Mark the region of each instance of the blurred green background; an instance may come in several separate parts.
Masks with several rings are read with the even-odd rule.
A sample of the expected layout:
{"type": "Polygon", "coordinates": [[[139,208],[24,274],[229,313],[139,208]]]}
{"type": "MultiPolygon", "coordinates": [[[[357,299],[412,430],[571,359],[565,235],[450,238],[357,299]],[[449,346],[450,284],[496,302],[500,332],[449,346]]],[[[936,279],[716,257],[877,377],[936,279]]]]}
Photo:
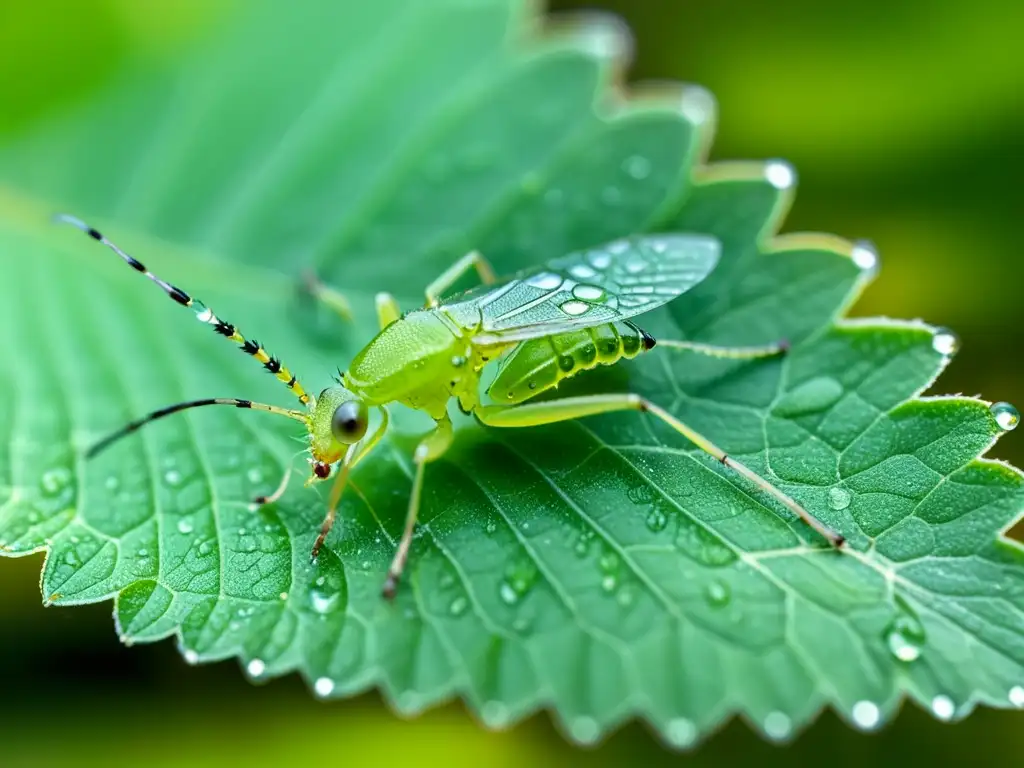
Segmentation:
{"type": "MultiPolygon", "coordinates": [[[[853,314],[917,318],[954,328],[963,340],[962,352],[936,389],[1024,403],[1024,326],[1019,294],[1024,272],[1019,240],[1024,214],[1024,4],[1017,0],[907,0],[902,1],[722,0],[556,0],[552,10],[608,10],[625,18],[638,44],[629,79],[682,79],[709,87],[720,103],[719,131],[711,158],[787,158],[801,177],[797,202],[783,229],[824,231],[875,241],[883,257],[882,276],[857,305],[853,314]]],[[[665,752],[641,725],[628,726],[597,748],[583,751],[568,746],[541,715],[503,735],[484,732],[457,703],[407,724],[394,717],[375,695],[328,705],[315,701],[295,677],[258,687],[248,684],[233,662],[189,670],[170,643],[124,649],[114,635],[109,606],[44,610],[37,590],[40,557],[0,562],[0,681],[0,765],[79,764],[259,764],[295,761],[469,765],[555,765],[572,759],[584,764],[755,761],[781,765],[903,764],[910,759],[995,765],[1014,763],[1024,748],[1019,713],[982,711],[956,726],[944,726],[909,708],[881,734],[852,733],[828,712],[790,747],[768,747],[737,722],[685,758],[665,752]]],[[[168,56],[209,25],[229,21],[230,7],[193,0],[39,0],[0,4],[0,135],[23,130],[69,101],[88,97],[133,51],[168,56]]],[[[1024,439],[1016,433],[999,445],[994,455],[1024,465],[1024,439]]]]}

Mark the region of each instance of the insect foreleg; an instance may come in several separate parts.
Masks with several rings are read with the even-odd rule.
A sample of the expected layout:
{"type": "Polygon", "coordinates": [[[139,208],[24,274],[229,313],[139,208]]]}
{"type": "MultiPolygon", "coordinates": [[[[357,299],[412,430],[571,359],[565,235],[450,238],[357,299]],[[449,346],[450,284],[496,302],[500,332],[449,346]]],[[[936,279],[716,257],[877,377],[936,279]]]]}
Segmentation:
{"type": "Polygon", "coordinates": [[[350,446],[338,469],[328,502],[328,508],[319,533],[311,552],[311,561],[315,562],[326,538],[333,526],[336,518],[337,510],[350,472],[364,457],[370,453],[387,431],[389,424],[389,415],[387,410],[381,406],[380,411],[382,418],[381,423],[371,435],[361,441],[350,446]]]}
{"type": "Polygon", "coordinates": [[[527,403],[515,406],[482,405],[475,410],[476,417],[486,425],[496,427],[524,427],[554,423],[609,412],[631,410],[650,413],[704,451],[735,471],[780,502],[834,546],[841,547],[846,538],[824,524],[793,499],[744,465],[729,456],[712,442],[652,402],[636,394],[610,394],[573,397],[537,403],[527,403]]]}
{"type": "Polygon", "coordinates": [[[306,291],[315,299],[339,315],[343,320],[352,321],[353,315],[350,304],[345,296],[340,292],[321,281],[312,271],[303,274],[303,285],[306,291]]]}
{"type": "Polygon", "coordinates": [[[761,346],[735,347],[727,347],[695,342],[658,339],[657,346],[690,351],[711,357],[741,360],[747,360],[771,357],[783,354],[788,351],[789,347],[788,343],[784,341],[761,346]]]}
{"type": "Polygon", "coordinates": [[[478,251],[472,251],[459,259],[428,285],[425,291],[427,307],[436,307],[444,293],[461,277],[470,269],[475,268],[481,281],[485,285],[491,285],[497,280],[490,264],[478,251]]]}
{"type": "Polygon", "coordinates": [[[414,476],[403,533],[390,566],[382,591],[383,596],[389,600],[393,598],[408,556],[410,545],[418,514],[425,467],[426,463],[440,457],[448,448],[452,441],[452,425],[447,417],[438,421],[435,430],[426,436],[418,445],[413,456],[414,468],[414,476]]]}
{"type": "Polygon", "coordinates": [[[375,304],[379,325],[382,330],[400,318],[401,314],[401,310],[395,298],[390,293],[377,293],[375,297],[375,304]]]}

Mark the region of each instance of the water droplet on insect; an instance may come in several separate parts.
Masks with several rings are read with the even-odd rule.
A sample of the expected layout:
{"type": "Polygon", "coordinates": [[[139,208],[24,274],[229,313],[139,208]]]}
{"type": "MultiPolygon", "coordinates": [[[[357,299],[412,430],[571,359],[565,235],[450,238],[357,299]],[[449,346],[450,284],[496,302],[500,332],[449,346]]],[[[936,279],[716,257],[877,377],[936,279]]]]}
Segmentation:
{"type": "Polygon", "coordinates": [[[250,677],[257,678],[264,674],[266,667],[265,662],[258,658],[254,658],[247,663],[246,670],[250,677]]]}
{"type": "Polygon", "coordinates": [[[552,273],[541,273],[528,279],[526,283],[531,286],[544,290],[552,290],[559,287],[563,283],[563,278],[559,275],[552,273]]]}
{"type": "Polygon", "coordinates": [[[43,473],[40,480],[40,487],[43,494],[49,497],[54,497],[67,487],[71,479],[71,473],[69,469],[65,467],[56,467],[43,473]]]}
{"type": "Polygon", "coordinates": [[[639,255],[634,253],[627,258],[625,265],[626,271],[631,274],[636,274],[644,271],[647,266],[647,263],[644,258],[639,255]]]}
{"type": "Polygon", "coordinates": [[[166,484],[172,487],[175,487],[181,485],[182,477],[179,471],[172,469],[168,469],[164,475],[164,480],[166,484]]]}
{"type": "Polygon", "coordinates": [[[885,640],[891,654],[898,660],[905,663],[913,662],[920,657],[926,638],[925,631],[920,621],[910,610],[906,605],[901,603],[897,614],[885,630],[885,640]]]}
{"type": "Polygon", "coordinates": [[[952,699],[948,695],[941,694],[934,697],[931,703],[931,709],[935,716],[941,720],[948,721],[954,716],[956,708],[952,699]]]}
{"type": "Polygon", "coordinates": [[[789,737],[792,731],[792,723],[789,717],[784,713],[777,711],[773,711],[766,716],[763,725],[766,735],[773,740],[783,740],[789,737]]]}
{"type": "Polygon", "coordinates": [[[459,616],[463,614],[468,606],[468,602],[467,598],[463,596],[459,596],[452,601],[449,607],[449,613],[453,616],[459,616]]]}
{"type": "Polygon", "coordinates": [[[933,349],[938,353],[943,355],[950,356],[956,354],[960,347],[960,339],[953,331],[947,328],[941,327],[935,329],[932,342],[933,349]]]}
{"type": "Polygon", "coordinates": [[[587,259],[592,266],[599,270],[603,270],[609,267],[611,262],[611,255],[604,251],[595,251],[588,254],[587,259]]]}
{"type": "Polygon", "coordinates": [[[201,301],[193,299],[191,307],[195,313],[197,319],[201,322],[210,322],[213,318],[213,312],[201,301]]]}
{"type": "Polygon", "coordinates": [[[465,365],[467,361],[466,357],[461,355],[456,355],[451,358],[451,365],[457,368],[461,367],[465,365]]]}
{"type": "Polygon", "coordinates": [[[186,649],[183,653],[184,660],[189,664],[193,665],[197,664],[199,660],[199,656],[198,652],[193,649],[186,649]]]}
{"type": "Polygon", "coordinates": [[[597,275],[597,271],[591,267],[585,264],[576,264],[569,269],[570,274],[574,277],[581,280],[592,279],[597,275]]]}
{"type": "Polygon", "coordinates": [[[324,699],[334,691],[335,685],[331,679],[327,677],[318,677],[314,684],[314,688],[316,695],[324,699]]]}
{"type": "Polygon", "coordinates": [[[876,270],[879,263],[879,259],[877,250],[872,242],[861,240],[854,243],[851,252],[851,259],[858,268],[866,272],[872,272],[876,270]]]}
{"type": "Polygon", "coordinates": [[[592,744],[598,737],[600,733],[600,729],[597,721],[589,717],[577,717],[572,722],[570,726],[570,732],[572,739],[581,744],[592,744]]]}
{"type": "Polygon", "coordinates": [[[989,408],[998,426],[1005,431],[1010,431],[1016,428],[1020,422],[1020,415],[1017,409],[1011,404],[1007,402],[999,402],[994,404],[989,408]]]}
{"type": "Polygon", "coordinates": [[[790,188],[795,184],[796,178],[795,170],[789,163],[779,160],[773,160],[766,164],[765,169],[765,176],[768,182],[774,187],[779,190],[785,190],[790,188]]]}
{"type": "Polygon", "coordinates": [[[721,580],[715,579],[710,582],[707,587],[705,593],[706,600],[711,607],[716,608],[723,607],[729,603],[731,598],[731,590],[728,584],[721,580]]]}
{"type": "Polygon", "coordinates": [[[571,316],[578,316],[584,314],[590,308],[589,305],[583,302],[575,300],[570,300],[560,304],[560,309],[567,314],[571,316]]]}
{"type": "Polygon", "coordinates": [[[684,748],[693,744],[697,737],[698,733],[696,725],[689,719],[681,717],[677,717],[670,720],[667,725],[666,730],[666,736],[669,742],[675,747],[680,748],[684,748]]]}
{"type": "Polygon", "coordinates": [[[510,717],[510,713],[507,706],[501,702],[493,700],[489,700],[484,703],[481,708],[481,717],[489,728],[500,728],[504,727],[508,724],[510,717]]]}
{"type": "Polygon", "coordinates": [[[650,174],[651,168],[651,162],[646,158],[639,155],[632,155],[623,162],[623,170],[632,178],[638,180],[643,180],[650,174]]]}
{"type": "Polygon", "coordinates": [[[839,487],[831,487],[828,493],[828,502],[831,509],[838,511],[846,509],[850,506],[852,499],[852,495],[849,490],[839,487]]]}
{"type": "Polygon", "coordinates": [[[105,488],[110,491],[115,491],[119,488],[120,483],[119,479],[115,476],[111,475],[112,476],[107,477],[104,484],[105,488]]]}
{"type": "Polygon", "coordinates": [[[1008,695],[1008,699],[1012,705],[1018,708],[1024,708],[1024,686],[1016,685],[1011,688],[1008,695]]]}
{"type": "Polygon", "coordinates": [[[866,700],[862,700],[855,703],[852,709],[852,717],[856,726],[867,731],[874,728],[879,724],[881,714],[878,705],[873,702],[866,700]]]}
{"type": "Polygon", "coordinates": [[[573,357],[569,355],[561,355],[558,360],[559,367],[562,371],[567,373],[572,371],[575,366],[575,361],[573,357]]]}
{"type": "Polygon", "coordinates": [[[186,518],[183,518],[178,521],[177,526],[178,532],[184,535],[190,534],[193,530],[193,523],[186,518]]]}
{"type": "Polygon", "coordinates": [[[595,285],[581,284],[574,287],[573,294],[576,298],[588,301],[600,301],[604,299],[606,295],[605,290],[595,285]]]}

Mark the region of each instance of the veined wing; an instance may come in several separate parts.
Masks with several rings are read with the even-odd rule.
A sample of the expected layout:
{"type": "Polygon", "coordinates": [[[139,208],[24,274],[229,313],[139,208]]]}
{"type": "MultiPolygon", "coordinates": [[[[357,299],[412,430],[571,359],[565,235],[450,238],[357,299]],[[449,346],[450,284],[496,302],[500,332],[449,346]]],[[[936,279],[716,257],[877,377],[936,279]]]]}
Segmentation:
{"type": "Polygon", "coordinates": [[[672,300],[704,280],[717,264],[720,251],[719,240],[705,235],[667,234],[632,237],[551,260],[541,267],[519,273],[500,285],[478,288],[445,305],[444,309],[457,319],[471,325],[481,323],[482,329],[473,342],[485,345],[520,341],[626,319],[654,309],[672,300]]]}

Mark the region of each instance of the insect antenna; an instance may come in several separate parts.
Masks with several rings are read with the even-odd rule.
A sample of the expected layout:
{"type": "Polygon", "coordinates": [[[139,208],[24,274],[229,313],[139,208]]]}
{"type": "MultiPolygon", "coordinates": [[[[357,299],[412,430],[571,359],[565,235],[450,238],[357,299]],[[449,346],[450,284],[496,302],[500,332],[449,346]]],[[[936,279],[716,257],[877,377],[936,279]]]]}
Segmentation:
{"type": "Polygon", "coordinates": [[[66,214],[58,214],[54,219],[60,222],[70,224],[106,246],[119,256],[130,266],[156,284],[174,301],[184,306],[192,308],[198,320],[212,326],[215,332],[238,345],[242,351],[252,356],[291,390],[303,405],[309,405],[312,399],[288,368],[283,365],[280,360],[269,355],[257,341],[246,339],[234,325],[221,320],[212,310],[180,289],[168,283],[148,270],[142,263],[130,255],[95,229],[76,217],[66,214]]]}
{"type": "Polygon", "coordinates": [[[154,411],[128,424],[97,442],[86,451],[86,457],[91,458],[121,438],[131,434],[146,424],[178,412],[193,408],[214,405],[229,405],[237,408],[259,410],[288,417],[301,422],[309,427],[309,417],[305,411],[287,409],[243,399],[233,398],[210,398],[183,402],[164,407],[154,411]]]}

